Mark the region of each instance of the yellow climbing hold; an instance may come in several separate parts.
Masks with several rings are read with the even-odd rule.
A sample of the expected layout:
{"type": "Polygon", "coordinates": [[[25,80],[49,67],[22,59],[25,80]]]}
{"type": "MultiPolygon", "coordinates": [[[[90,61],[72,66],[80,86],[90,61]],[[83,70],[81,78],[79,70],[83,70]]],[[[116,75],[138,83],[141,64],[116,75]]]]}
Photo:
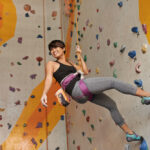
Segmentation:
{"type": "Polygon", "coordinates": [[[146,53],[147,49],[147,44],[143,44],[142,47],[142,49],[141,49],[143,53],[146,53]]]}

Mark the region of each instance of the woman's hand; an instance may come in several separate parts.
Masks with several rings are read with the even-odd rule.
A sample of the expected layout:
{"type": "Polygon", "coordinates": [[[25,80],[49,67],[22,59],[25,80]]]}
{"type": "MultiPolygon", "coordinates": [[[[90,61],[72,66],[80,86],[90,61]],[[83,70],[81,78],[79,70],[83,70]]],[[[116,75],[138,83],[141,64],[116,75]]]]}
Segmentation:
{"type": "Polygon", "coordinates": [[[76,46],[76,51],[77,59],[80,60],[81,60],[81,57],[82,51],[79,45],[76,46]]]}
{"type": "Polygon", "coordinates": [[[47,103],[47,95],[45,94],[43,94],[41,98],[41,102],[43,105],[43,106],[47,107],[48,106],[47,103]]]}
{"type": "Polygon", "coordinates": [[[82,51],[79,45],[77,45],[76,48],[76,53],[77,53],[81,54],[82,52],[82,51]]]}

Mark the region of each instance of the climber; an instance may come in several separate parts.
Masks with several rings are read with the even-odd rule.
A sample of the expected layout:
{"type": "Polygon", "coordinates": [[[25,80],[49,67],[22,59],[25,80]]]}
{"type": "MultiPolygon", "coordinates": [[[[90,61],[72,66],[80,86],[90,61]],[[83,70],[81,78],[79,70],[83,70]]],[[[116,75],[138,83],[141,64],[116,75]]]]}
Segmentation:
{"type": "MultiPolygon", "coordinates": [[[[46,70],[46,76],[44,88],[43,93],[41,98],[41,102],[46,108],[47,106],[47,94],[52,84],[52,80],[53,76],[58,82],[66,93],[72,97],[72,99],[79,103],[84,103],[88,101],[90,102],[98,105],[104,107],[109,110],[110,113],[112,118],[117,125],[124,131],[126,135],[126,139],[128,142],[135,141],[140,141],[142,137],[138,135],[128,127],[119,111],[115,102],[110,97],[103,93],[103,91],[114,89],[122,93],[141,97],[143,98],[142,103],[147,105],[150,104],[150,92],[147,92],[138,87],[136,87],[130,84],[126,83],[123,82],[115,78],[111,77],[96,77],[84,78],[82,74],[87,75],[88,73],[88,69],[82,57],[82,51],[78,45],[77,44],[76,51],[78,55],[78,61],[80,61],[80,66],[75,64],[70,61],[67,61],[65,57],[65,45],[63,41],[59,40],[54,40],[48,44],[50,53],[56,60],[57,61],[50,61],[47,63],[46,70]],[[80,70],[81,68],[82,72],[80,70]]],[[[63,106],[67,106],[68,102],[66,102],[63,106]]]]}

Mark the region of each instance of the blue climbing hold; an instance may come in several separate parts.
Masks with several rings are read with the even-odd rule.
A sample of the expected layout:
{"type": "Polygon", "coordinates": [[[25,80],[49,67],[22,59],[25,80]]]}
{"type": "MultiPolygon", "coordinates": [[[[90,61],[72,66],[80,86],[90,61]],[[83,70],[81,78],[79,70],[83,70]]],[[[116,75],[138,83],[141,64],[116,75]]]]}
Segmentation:
{"type": "Polygon", "coordinates": [[[96,34],[96,38],[98,41],[99,36],[100,35],[96,34]]]}
{"type": "Polygon", "coordinates": [[[131,31],[134,33],[139,33],[138,28],[139,27],[132,27],[131,31]]]}
{"type": "Polygon", "coordinates": [[[148,150],[148,146],[146,140],[142,137],[143,138],[141,142],[140,149],[141,150],[148,150]]]}
{"type": "Polygon", "coordinates": [[[137,80],[134,80],[134,82],[138,87],[142,87],[143,85],[143,83],[141,79],[137,80]]]}
{"type": "Polygon", "coordinates": [[[128,54],[129,57],[134,58],[136,55],[136,51],[134,49],[132,52],[131,50],[128,54]]]}
{"type": "Polygon", "coordinates": [[[123,2],[121,0],[119,3],[118,1],[118,6],[121,7],[123,6],[123,2]]]}

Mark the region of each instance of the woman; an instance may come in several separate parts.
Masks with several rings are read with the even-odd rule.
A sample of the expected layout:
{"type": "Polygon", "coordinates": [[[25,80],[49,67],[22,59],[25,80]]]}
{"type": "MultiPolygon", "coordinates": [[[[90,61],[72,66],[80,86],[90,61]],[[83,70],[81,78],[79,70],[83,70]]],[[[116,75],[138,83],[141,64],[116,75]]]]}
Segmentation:
{"type": "Polygon", "coordinates": [[[99,105],[108,109],[110,113],[112,118],[119,127],[124,131],[126,135],[126,139],[128,142],[135,141],[139,141],[141,140],[141,136],[139,136],[128,127],[123,118],[118,110],[118,109],[115,102],[109,97],[105,94],[104,95],[103,91],[111,89],[115,89],[121,92],[121,93],[128,94],[136,96],[140,96],[143,97],[142,102],[142,103],[147,105],[150,104],[150,93],[126,83],[112,77],[98,77],[81,79],[82,75],[80,71],[78,71],[81,67],[83,72],[85,76],[86,75],[88,74],[88,69],[82,57],[82,52],[79,46],[77,46],[78,59],[80,62],[80,66],[78,66],[72,63],[73,62],[66,61],[65,54],[65,43],[59,40],[53,40],[49,45],[49,49],[51,54],[55,59],[56,57],[56,61],[50,61],[47,63],[45,84],[42,97],[41,96],[41,101],[43,105],[47,107],[47,93],[51,86],[53,76],[60,84],[63,88],[73,99],[79,103],[84,103],[88,100],[93,103],[99,105]]]}

